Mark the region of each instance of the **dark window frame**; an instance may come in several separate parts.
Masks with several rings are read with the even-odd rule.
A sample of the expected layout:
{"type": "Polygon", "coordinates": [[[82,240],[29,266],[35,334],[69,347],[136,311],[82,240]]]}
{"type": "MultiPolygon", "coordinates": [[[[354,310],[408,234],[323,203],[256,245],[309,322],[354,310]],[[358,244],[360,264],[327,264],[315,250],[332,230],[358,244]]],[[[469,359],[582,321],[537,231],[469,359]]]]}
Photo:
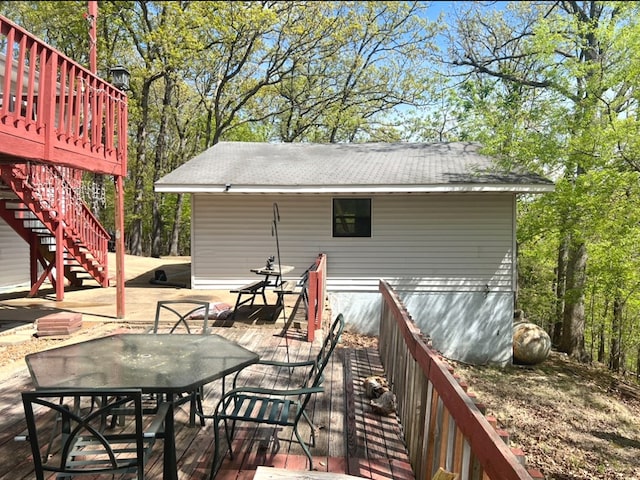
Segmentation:
{"type": "Polygon", "coordinates": [[[369,197],[336,197],[332,199],[332,238],[372,238],[372,199],[369,197]]]}

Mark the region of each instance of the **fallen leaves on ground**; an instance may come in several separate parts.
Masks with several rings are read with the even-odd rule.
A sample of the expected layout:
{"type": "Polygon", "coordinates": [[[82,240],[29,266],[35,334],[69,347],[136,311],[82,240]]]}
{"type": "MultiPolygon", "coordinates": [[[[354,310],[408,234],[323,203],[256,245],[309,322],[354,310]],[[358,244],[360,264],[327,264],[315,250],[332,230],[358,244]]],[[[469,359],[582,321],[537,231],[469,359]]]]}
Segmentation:
{"type": "Polygon", "coordinates": [[[479,367],[450,361],[456,373],[469,384],[469,388],[487,408],[486,414],[497,418],[499,426],[510,434],[510,446],[521,448],[525,453],[528,466],[539,469],[548,480],[597,480],[640,479],[640,388],[635,379],[613,374],[602,365],[578,363],[565,355],[553,352],[545,362],[537,366],[479,367]]]}

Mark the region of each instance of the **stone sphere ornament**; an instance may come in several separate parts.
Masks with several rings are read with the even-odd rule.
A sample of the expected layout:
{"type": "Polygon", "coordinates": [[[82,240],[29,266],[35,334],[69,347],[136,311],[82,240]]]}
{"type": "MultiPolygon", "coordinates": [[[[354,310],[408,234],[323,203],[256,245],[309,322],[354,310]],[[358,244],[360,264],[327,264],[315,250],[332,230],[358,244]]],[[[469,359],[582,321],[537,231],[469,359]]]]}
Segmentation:
{"type": "Polygon", "coordinates": [[[519,322],[514,325],[513,330],[513,359],[514,363],[528,365],[535,365],[540,363],[547,359],[551,350],[551,341],[547,332],[537,325],[529,322],[519,322]]]}

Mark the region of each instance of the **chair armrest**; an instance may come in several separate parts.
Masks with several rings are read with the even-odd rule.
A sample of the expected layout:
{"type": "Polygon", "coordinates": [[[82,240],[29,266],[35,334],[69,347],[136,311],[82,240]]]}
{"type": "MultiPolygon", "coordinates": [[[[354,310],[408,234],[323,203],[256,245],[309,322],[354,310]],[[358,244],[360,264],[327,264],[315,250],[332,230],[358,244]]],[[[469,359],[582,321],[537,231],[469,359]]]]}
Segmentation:
{"type": "Polygon", "coordinates": [[[153,418],[152,422],[142,435],[146,438],[153,438],[159,435],[158,434],[163,432],[164,425],[167,415],[168,417],[169,410],[173,406],[168,402],[163,402],[158,405],[157,411],[153,418]]]}
{"type": "Polygon", "coordinates": [[[257,362],[247,366],[246,368],[257,365],[263,365],[283,367],[289,367],[310,366],[315,363],[315,360],[311,360],[295,362],[290,362],[271,360],[260,360],[257,362]]]}
{"type": "Polygon", "coordinates": [[[235,388],[226,393],[220,401],[221,404],[225,399],[246,393],[267,396],[296,396],[311,393],[320,393],[324,391],[324,387],[320,386],[316,387],[304,387],[292,389],[274,389],[255,387],[243,387],[235,388]]]}
{"type": "Polygon", "coordinates": [[[251,364],[236,372],[233,378],[232,387],[234,389],[236,388],[238,377],[249,368],[262,365],[262,366],[291,368],[292,369],[298,367],[309,367],[313,366],[317,362],[314,360],[310,360],[295,362],[290,362],[271,360],[258,360],[260,361],[251,364]]]}

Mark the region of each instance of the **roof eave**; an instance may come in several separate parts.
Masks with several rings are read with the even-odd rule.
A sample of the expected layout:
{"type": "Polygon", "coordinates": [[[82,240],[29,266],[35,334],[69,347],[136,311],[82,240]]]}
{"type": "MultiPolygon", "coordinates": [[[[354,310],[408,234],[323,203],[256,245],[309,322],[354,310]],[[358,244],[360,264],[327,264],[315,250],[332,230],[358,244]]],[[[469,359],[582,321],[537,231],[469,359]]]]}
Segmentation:
{"type": "Polygon", "coordinates": [[[426,185],[324,185],[231,185],[167,184],[155,184],[155,191],[161,193],[203,193],[218,194],[231,193],[254,194],[393,194],[432,193],[503,193],[526,194],[541,194],[555,191],[555,184],[476,184],[448,184],[426,185]]]}

